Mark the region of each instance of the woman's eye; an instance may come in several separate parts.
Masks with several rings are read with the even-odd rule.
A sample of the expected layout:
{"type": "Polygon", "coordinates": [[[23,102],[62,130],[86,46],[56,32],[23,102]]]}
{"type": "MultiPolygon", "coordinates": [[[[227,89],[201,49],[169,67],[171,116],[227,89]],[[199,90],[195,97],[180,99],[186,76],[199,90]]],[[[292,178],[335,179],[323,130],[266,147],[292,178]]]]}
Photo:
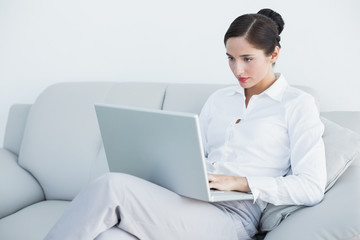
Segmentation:
{"type": "Polygon", "coordinates": [[[244,58],[244,61],[247,62],[251,62],[253,60],[250,58],[244,58]]]}
{"type": "Polygon", "coordinates": [[[229,61],[234,61],[236,59],[234,57],[228,56],[229,61]]]}

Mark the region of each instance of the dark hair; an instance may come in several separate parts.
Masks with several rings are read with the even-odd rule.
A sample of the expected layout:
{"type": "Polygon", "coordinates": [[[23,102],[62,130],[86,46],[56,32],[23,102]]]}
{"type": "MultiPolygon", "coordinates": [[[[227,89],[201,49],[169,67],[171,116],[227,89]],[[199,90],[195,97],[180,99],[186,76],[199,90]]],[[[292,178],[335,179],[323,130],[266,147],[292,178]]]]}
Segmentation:
{"type": "Polygon", "coordinates": [[[240,16],[233,21],[230,26],[225,35],[224,40],[225,46],[228,39],[232,37],[240,37],[244,36],[246,40],[256,48],[264,50],[264,51],[267,56],[272,54],[276,46],[280,47],[280,34],[284,27],[284,22],[280,14],[270,9],[262,9],[256,14],[247,14],[240,16]]]}

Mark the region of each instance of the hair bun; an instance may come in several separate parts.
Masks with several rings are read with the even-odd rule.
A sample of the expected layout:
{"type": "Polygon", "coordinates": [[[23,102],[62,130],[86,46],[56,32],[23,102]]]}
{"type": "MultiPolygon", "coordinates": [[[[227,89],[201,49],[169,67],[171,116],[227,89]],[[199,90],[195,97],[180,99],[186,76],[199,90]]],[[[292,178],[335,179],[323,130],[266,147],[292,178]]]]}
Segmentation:
{"type": "Polygon", "coordinates": [[[272,10],[273,9],[262,9],[257,13],[263,15],[270,18],[271,19],[275,22],[278,28],[277,27],[279,36],[284,27],[284,23],[285,24],[280,14],[272,10]]]}

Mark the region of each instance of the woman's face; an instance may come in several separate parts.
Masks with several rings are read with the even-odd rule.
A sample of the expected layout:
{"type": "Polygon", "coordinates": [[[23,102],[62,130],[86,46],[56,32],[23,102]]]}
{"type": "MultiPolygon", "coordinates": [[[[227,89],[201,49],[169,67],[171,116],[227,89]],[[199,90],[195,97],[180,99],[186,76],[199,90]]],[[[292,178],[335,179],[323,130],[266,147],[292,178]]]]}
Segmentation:
{"type": "Polygon", "coordinates": [[[276,47],[274,52],[271,56],[266,56],[263,50],[257,49],[250,44],[244,37],[232,37],[227,40],[226,45],[226,53],[228,57],[229,61],[229,65],[233,73],[238,80],[241,86],[245,89],[253,89],[257,92],[265,90],[275,79],[272,67],[277,58],[279,54],[279,49],[280,48],[276,47]]]}

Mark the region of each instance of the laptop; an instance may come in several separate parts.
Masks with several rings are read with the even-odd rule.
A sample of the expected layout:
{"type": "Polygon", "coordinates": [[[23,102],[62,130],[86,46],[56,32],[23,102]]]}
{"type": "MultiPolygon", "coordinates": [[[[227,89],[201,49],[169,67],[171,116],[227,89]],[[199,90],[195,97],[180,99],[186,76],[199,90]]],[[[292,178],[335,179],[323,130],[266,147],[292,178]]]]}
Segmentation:
{"type": "Polygon", "coordinates": [[[168,189],[180,195],[208,202],[243,200],[252,200],[254,196],[250,193],[244,193],[232,191],[224,191],[210,190],[208,180],[198,118],[197,114],[184,113],[159,110],[138,108],[104,104],[95,104],[95,108],[110,172],[119,172],[129,174],[141,178],[168,189]]]}

